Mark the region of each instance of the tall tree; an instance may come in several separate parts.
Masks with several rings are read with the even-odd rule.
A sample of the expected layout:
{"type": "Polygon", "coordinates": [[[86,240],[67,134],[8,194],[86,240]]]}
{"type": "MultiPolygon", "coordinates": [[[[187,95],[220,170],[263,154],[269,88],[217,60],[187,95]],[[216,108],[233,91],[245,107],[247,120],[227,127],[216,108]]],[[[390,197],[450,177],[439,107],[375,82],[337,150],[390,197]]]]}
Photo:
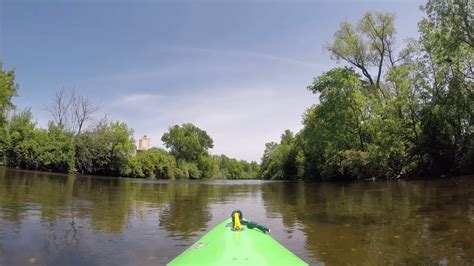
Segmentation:
{"type": "Polygon", "coordinates": [[[281,135],[279,143],[271,142],[266,144],[266,148],[263,155],[260,170],[260,176],[265,179],[291,179],[301,177],[298,173],[298,168],[301,158],[298,158],[299,147],[296,143],[296,139],[293,133],[288,129],[281,135]]]}
{"type": "Polygon", "coordinates": [[[336,68],[327,72],[315,79],[312,85],[307,88],[314,93],[319,93],[320,104],[315,107],[314,119],[318,121],[304,120],[309,127],[312,123],[316,123],[325,128],[325,133],[323,137],[327,141],[333,141],[336,146],[331,146],[336,149],[344,149],[354,147],[360,149],[364,149],[364,138],[361,125],[367,119],[365,111],[369,100],[363,93],[365,84],[355,72],[350,68],[336,68]]]}
{"type": "MultiPolygon", "coordinates": [[[[371,130],[367,126],[367,122],[371,115],[370,97],[364,95],[365,87],[368,86],[354,70],[346,67],[332,69],[314,80],[312,85],[308,86],[309,91],[319,94],[319,103],[308,110],[303,120],[304,128],[301,134],[303,140],[303,148],[306,167],[305,171],[308,176],[326,179],[332,178],[342,175],[353,176],[344,170],[343,164],[358,162],[365,156],[371,139],[371,130]]],[[[352,177],[360,177],[358,173],[352,177]]]]}
{"type": "Polygon", "coordinates": [[[213,141],[211,137],[203,130],[190,123],[185,123],[180,126],[178,125],[169,128],[168,132],[163,135],[161,139],[164,143],[166,147],[170,149],[170,153],[178,160],[182,160],[190,162],[197,162],[201,155],[208,155],[208,150],[213,147],[213,141]]]}
{"type": "Polygon", "coordinates": [[[359,21],[357,27],[348,22],[341,23],[340,29],[335,32],[333,42],[328,44],[327,48],[337,60],[343,60],[360,70],[367,79],[382,95],[385,99],[387,97],[386,93],[381,87],[381,79],[384,73],[383,71],[384,65],[394,66],[399,59],[394,56],[393,46],[395,41],[394,15],[390,13],[380,12],[366,12],[359,21]],[[371,73],[374,69],[375,73],[371,73]]]}
{"type": "Polygon", "coordinates": [[[9,145],[9,137],[8,132],[6,128],[7,118],[7,112],[15,107],[11,100],[16,95],[18,90],[18,86],[15,82],[15,74],[14,70],[4,70],[2,63],[0,60],[0,164],[4,163],[4,159],[7,149],[9,145]]]}
{"type": "Polygon", "coordinates": [[[11,141],[6,153],[7,161],[8,166],[16,167],[17,166],[25,168],[28,166],[28,162],[32,160],[35,156],[36,151],[35,146],[37,146],[35,143],[35,129],[36,125],[33,119],[32,112],[29,109],[13,115],[9,124],[9,128],[8,129],[11,141]]]}
{"type": "Polygon", "coordinates": [[[117,175],[121,174],[127,163],[127,159],[134,151],[135,147],[133,137],[133,130],[129,129],[125,123],[121,122],[111,122],[109,123],[101,124],[97,125],[93,131],[91,132],[93,136],[95,146],[94,147],[95,152],[94,171],[95,173],[104,174],[117,175]]]}
{"type": "Polygon", "coordinates": [[[421,113],[422,118],[421,147],[426,159],[425,167],[429,172],[436,173],[452,172],[457,173],[470,172],[474,171],[474,74],[473,70],[474,62],[473,32],[474,2],[467,0],[430,0],[423,8],[428,16],[419,23],[419,27],[421,35],[420,43],[422,52],[419,60],[424,62],[425,79],[429,85],[425,90],[428,99],[421,113]]]}
{"type": "Polygon", "coordinates": [[[71,172],[75,171],[74,162],[74,144],[72,134],[64,131],[62,126],[54,125],[50,123],[47,130],[36,127],[31,111],[28,109],[17,114],[13,115],[9,125],[9,134],[11,137],[11,142],[7,150],[7,162],[9,166],[31,169],[56,171],[61,172],[71,172]]]}
{"type": "Polygon", "coordinates": [[[15,74],[14,70],[4,70],[2,62],[0,60],[0,127],[5,126],[6,120],[7,112],[15,107],[11,100],[13,96],[17,96],[18,86],[15,81],[15,74]]]}

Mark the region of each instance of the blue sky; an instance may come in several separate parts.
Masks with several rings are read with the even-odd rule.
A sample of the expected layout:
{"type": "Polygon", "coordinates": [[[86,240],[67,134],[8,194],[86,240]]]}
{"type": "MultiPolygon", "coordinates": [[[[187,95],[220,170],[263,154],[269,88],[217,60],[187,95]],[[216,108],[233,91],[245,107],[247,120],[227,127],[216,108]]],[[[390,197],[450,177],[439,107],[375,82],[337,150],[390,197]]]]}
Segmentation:
{"type": "Polygon", "coordinates": [[[0,5],[0,56],[5,68],[15,68],[20,89],[19,96],[13,100],[19,109],[31,107],[39,124],[44,126],[51,117],[45,109],[58,88],[75,88],[82,94],[101,106],[101,112],[107,114],[114,120],[124,121],[135,130],[135,138],[145,134],[150,135],[153,146],[162,146],[160,139],[169,126],[190,121],[206,131],[214,138],[213,154],[223,153],[236,158],[259,161],[266,142],[276,141],[286,128],[296,131],[301,128],[301,116],[308,107],[317,102],[317,97],[305,90],[314,77],[337,65],[324,50],[324,45],[331,40],[340,23],[345,20],[356,22],[366,10],[381,10],[396,13],[398,47],[403,47],[403,40],[409,37],[417,37],[417,23],[423,15],[417,8],[425,1],[297,1],[233,1],[229,0],[215,1],[144,1],[80,0],[76,1],[44,0],[1,0],[0,5]]]}

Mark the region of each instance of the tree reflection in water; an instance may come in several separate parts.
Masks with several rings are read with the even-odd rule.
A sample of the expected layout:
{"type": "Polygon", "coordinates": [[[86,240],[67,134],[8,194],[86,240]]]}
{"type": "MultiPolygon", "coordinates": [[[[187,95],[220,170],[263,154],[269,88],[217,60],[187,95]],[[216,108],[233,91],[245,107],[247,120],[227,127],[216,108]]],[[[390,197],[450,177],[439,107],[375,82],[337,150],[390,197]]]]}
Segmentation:
{"type": "Polygon", "coordinates": [[[98,265],[109,264],[132,265],[153,265],[166,263],[229,214],[233,208],[242,208],[245,217],[256,220],[272,228],[272,236],[308,262],[323,261],[330,265],[347,264],[375,265],[386,264],[427,264],[434,263],[471,264],[474,257],[474,233],[471,229],[474,222],[474,182],[472,177],[442,180],[399,182],[353,183],[349,184],[268,182],[256,181],[158,181],[78,176],[13,170],[0,167],[0,265],[22,265],[30,263],[30,259],[39,264],[58,265],[98,265]]]}

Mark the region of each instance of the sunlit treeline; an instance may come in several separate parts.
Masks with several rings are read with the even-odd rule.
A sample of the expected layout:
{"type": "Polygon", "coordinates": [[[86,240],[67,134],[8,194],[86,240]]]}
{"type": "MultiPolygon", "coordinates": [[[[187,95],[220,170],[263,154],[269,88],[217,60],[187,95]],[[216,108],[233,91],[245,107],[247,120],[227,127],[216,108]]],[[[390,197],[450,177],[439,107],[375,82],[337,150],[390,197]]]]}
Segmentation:
{"type": "Polygon", "coordinates": [[[283,133],[280,141],[267,143],[261,164],[261,176],[266,179],[301,179],[316,180],[394,178],[406,176],[462,174],[474,173],[474,133],[473,129],[474,111],[474,64],[473,1],[431,0],[422,7],[426,16],[417,24],[421,38],[409,40],[404,45],[396,44],[395,14],[384,12],[366,12],[356,24],[345,21],[334,34],[334,38],[326,47],[332,57],[347,66],[328,70],[314,80],[306,89],[319,96],[319,102],[308,109],[303,116],[303,129],[295,134],[288,130],[283,133]]]}
{"type": "Polygon", "coordinates": [[[259,166],[256,162],[249,162],[228,157],[224,155],[211,155],[209,149],[213,147],[213,139],[203,130],[190,123],[172,126],[161,139],[170,152],[157,147],[137,153],[132,129],[124,122],[112,121],[107,117],[97,120],[93,116],[99,109],[76,91],[59,90],[48,108],[51,114],[51,119],[46,129],[38,127],[30,109],[11,113],[14,107],[11,101],[18,91],[18,86],[15,81],[15,74],[13,70],[3,70],[0,64],[0,83],[2,87],[0,91],[0,165],[5,164],[10,167],[35,170],[115,176],[137,177],[144,178],[177,179],[224,178],[231,179],[258,178],[259,166]]]}

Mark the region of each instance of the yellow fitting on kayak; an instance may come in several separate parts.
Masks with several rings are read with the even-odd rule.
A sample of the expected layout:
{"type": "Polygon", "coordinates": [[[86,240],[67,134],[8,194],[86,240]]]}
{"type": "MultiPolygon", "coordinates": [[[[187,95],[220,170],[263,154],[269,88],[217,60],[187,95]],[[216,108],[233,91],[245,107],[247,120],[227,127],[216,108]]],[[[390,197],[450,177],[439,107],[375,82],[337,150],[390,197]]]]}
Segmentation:
{"type": "Polygon", "coordinates": [[[239,214],[240,213],[236,212],[234,214],[233,220],[234,218],[234,224],[233,222],[234,226],[233,229],[236,230],[240,230],[241,228],[241,226],[239,214]]]}

